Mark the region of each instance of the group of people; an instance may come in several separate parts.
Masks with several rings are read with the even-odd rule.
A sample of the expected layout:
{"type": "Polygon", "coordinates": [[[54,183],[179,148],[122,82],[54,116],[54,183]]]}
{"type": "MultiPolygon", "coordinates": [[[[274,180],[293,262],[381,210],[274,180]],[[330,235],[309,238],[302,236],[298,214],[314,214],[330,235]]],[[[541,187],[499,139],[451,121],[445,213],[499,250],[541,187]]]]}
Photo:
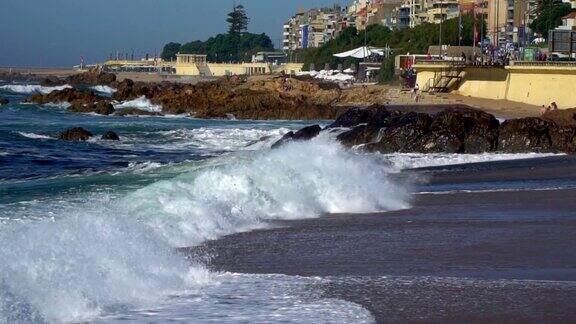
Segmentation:
{"type": "Polygon", "coordinates": [[[540,109],[540,115],[543,115],[547,113],[547,112],[554,111],[558,110],[558,106],[557,106],[556,102],[552,102],[551,104],[546,107],[544,104],[540,109]]]}

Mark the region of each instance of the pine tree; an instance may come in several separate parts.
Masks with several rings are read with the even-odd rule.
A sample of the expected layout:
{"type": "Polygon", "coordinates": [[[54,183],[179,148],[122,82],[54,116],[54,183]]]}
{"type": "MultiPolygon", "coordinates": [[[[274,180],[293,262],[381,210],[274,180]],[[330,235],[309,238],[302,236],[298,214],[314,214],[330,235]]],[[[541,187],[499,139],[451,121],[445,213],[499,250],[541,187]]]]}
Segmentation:
{"type": "Polygon", "coordinates": [[[228,14],[227,22],[229,25],[229,34],[239,34],[247,32],[249,20],[251,20],[247,16],[244,8],[241,4],[233,7],[233,11],[228,14]]]}

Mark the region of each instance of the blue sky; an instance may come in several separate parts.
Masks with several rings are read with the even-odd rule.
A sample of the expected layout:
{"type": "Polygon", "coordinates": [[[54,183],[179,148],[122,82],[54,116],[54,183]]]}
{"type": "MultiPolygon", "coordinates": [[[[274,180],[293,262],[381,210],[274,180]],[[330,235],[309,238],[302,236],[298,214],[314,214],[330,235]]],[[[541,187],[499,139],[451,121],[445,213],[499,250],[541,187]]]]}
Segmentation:
{"type": "MultiPolygon", "coordinates": [[[[204,40],[212,35],[226,31],[225,19],[233,4],[233,0],[0,0],[0,66],[69,66],[78,64],[81,56],[89,63],[107,58],[110,53],[117,51],[140,54],[159,52],[167,41],[185,42],[198,39],[204,40]]],[[[257,33],[266,32],[277,45],[281,37],[283,22],[300,7],[308,8],[336,3],[347,4],[348,0],[241,0],[236,2],[244,5],[251,19],[249,31],[257,33]]]]}

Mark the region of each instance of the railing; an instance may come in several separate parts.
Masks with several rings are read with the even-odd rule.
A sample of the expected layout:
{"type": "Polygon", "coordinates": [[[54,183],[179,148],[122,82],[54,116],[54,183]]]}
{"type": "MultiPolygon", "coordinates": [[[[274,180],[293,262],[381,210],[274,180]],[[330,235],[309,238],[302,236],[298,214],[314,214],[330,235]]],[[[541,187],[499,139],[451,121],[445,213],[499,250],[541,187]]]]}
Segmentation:
{"type": "Polygon", "coordinates": [[[542,67],[576,67],[576,62],[572,61],[511,61],[510,64],[511,66],[542,67]]]}

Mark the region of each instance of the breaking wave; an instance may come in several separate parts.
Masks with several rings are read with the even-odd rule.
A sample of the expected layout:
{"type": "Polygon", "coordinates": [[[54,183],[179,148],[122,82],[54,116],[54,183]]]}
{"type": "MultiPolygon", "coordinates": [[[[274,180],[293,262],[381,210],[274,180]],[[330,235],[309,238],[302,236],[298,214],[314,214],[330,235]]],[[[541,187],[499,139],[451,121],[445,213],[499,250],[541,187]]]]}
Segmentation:
{"type": "Polygon", "coordinates": [[[111,87],[106,85],[99,85],[91,87],[91,89],[102,94],[108,95],[110,96],[117,92],[117,89],[111,87]]]}
{"type": "Polygon", "coordinates": [[[38,134],[34,133],[18,132],[18,134],[24,137],[32,139],[55,139],[51,137],[46,135],[38,134]]]}
{"type": "Polygon", "coordinates": [[[153,104],[149,99],[144,96],[142,96],[138,98],[133,100],[120,102],[114,105],[115,109],[132,108],[136,108],[142,110],[153,112],[161,112],[162,110],[162,106],[153,104]]]}
{"type": "Polygon", "coordinates": [[[69,88],[73,88],[69,85],[57,86],[52,87],[48,87],[37,85],[5,85],[0,87],[0,89],[10,92],[20,94],[27,94],[38,93],[47,94],[57,90],[61,90],[69,88]]]}
{"type": "MultiPolygon", "coordinates": [[[[219,277],[210,272],[199,262],[186,260],[176,252],[175,247],[194,246],[225,235],[267,226],[267,220],[315,217],[327,213],[386,211],[408,208],[408,193],[405,187],[388,179],[388,170],[378,159],[350,152],[329,139],[318,138],[309,142],[288,144],[279,149],[248,152],[227,157],[222,164],[207,164],[204,168],[196,169],[170,180],[162,181],[133,192],[121,199],[111,199],[102,193],[97,196],[86,196],[83,201],[59,201],[57,211],[48,205],[37,212],[48,217],[41,221],[19,221],[5,222],[0,233],[0,322],[82,321],[120,309],[133,309],[157,304],[167,296],[187,291],[196,291],[219,282],[219,277]]],[[[16,208],[13,213],[17,216],[20,211],[16,208]]]]}
{"type": "Polygon", "coordinates": [[[429,153],[425,154],[421,153],[394,153],[392,154],[383,154],[379,156],[393,165],[396,169],[404,169],[419,168],[443,166],[487,162],[527,159],[561,155],[564,154],[540,153],[491,153],[469,154],[449,154],[443,153],[433,154],[429,153]]]}

